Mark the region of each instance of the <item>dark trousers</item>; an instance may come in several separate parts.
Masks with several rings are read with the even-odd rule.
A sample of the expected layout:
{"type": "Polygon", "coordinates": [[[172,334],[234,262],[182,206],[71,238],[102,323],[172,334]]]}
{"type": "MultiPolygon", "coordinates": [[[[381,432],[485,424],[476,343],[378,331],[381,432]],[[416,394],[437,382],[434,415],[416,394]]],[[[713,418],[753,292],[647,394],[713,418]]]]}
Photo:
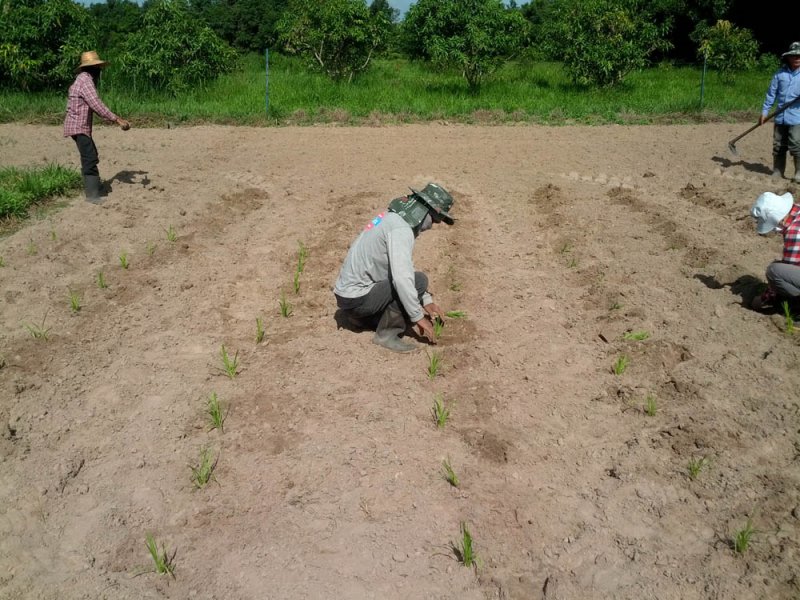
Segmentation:
{"type": "Polygon", "coordinates": [[[99,160],[98,152],[95,144],[92,138],[84,134],[78,134],[71,136],[75,141],[79,151],[81,160],[81,171],[83,176],[99,176],[98,164],[99,160]]]}
{"type": "MultiPolygon", "coordinates": [[[[358,298],[345,298],[337,296],[337,303],[339,308],[349,312],[352,316],[362,319],[381,314],[390,306],[403,312],[401,304],[391,280],[387,279],[376,283],[366,295],[358,298]]],[[[415,286],[420,302],[428,287],[428,278],[423,272],[415,272],[415,286]]]]}
{"type": "Polygon", "coordinates": [[[784,156],[788,150],[793,157],[800,157],[800,125],[781,125],[775,124],[773,134],[773,156],[784,156]]]}

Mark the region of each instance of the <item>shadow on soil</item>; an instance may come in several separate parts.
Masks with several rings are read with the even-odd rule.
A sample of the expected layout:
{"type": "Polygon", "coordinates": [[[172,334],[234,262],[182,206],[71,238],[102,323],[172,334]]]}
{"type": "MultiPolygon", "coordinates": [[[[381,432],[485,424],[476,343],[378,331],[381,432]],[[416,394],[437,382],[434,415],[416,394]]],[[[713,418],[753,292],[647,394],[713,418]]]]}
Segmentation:
{"type": "Polygon", "coordinates": [[[722,156],[714,156],[711,160],[719,164],[724,168],[729,168],[733,166],[741,166],[746,170],[751,172],[770,175],[773,171],[768,166],[761,163],[752,163],[739,160],[734,161],[722,156]]]}

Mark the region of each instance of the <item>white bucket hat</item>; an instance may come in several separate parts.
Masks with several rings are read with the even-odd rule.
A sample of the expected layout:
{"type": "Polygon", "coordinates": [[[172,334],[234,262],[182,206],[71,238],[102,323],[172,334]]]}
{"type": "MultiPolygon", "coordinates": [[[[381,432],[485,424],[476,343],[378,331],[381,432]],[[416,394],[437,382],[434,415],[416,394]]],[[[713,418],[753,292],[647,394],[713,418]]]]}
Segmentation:
{"type": "Polygon", "coordinates": [[[758,196],[750,211],[751,216],[756,220],[756,228],[758,234],[766,234],[774,230],[790,211],[794,203],[792,195],[787,192],[780,196],[770,192],[766,192],[758,196]]]}

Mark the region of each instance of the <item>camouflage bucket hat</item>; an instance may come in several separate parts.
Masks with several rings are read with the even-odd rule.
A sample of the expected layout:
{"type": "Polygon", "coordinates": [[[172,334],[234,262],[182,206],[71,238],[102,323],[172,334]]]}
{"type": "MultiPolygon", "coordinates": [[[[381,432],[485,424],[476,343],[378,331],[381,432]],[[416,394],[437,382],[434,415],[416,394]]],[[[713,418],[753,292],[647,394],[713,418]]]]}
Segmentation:
{"type": "Polygon", "coordinates": [[[789,56],[800,56],[800,42],[793,42],[790,47],[788,51],[782,54],[782,58],[789,56]]]}
{"type": "Polygon", "coordinates": [[[397,214],[403,218],[412,228],[417,227],[424,219],[429,211],[429,207],[412,195],[407,197],[402,197],[392,200],[388,207],[388,210],[397,214]]]}
{"type": "Polygon", "coordinates": [[[451,208],[454,201],[451,195],[443,188],[435,183],[429,183],[420,192],[411,188],[412,194],[433,211],[438,218],[449,225],[453,224],[455,219],[448,212],[451,208]]]}

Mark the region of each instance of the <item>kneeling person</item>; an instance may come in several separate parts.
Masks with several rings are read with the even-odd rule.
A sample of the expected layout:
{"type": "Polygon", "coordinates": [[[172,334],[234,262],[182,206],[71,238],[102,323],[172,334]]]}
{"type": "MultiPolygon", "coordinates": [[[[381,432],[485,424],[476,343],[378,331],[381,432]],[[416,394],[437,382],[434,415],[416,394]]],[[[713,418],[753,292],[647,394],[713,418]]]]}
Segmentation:
{"type": "Polygon", "coordinates": [[[421,233],[442,222],[452,226],[454,220],[448,212],[453,204],[453,197],[438,184],[430,183],[422,190],[393,200],[386,211],[372,219],[350,247],[334,287],[338,307],[354,320],[361,321],[380,316],[373,342],[396,352],[408,352],[416,347],[400,339],[409,322],[415,326],[419,334],[434,342],[433,318],[445,316],[427,290],[429,281],[424,273],[415,271],[412,256],[415,239],[421,233]]]}

